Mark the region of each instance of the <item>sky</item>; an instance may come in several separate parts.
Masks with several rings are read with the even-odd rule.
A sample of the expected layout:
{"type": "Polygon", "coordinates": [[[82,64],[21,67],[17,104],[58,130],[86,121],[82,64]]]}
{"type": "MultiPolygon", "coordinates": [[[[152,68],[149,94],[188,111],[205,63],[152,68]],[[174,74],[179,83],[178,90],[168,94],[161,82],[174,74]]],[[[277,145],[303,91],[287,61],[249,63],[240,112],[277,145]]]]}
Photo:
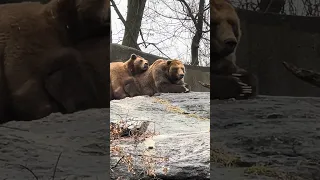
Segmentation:
{"type": "MultiPolygon", "coordinates": [[[[172,59],[176,58],[181,60],[186,63],[191,62],[191,52],[190,52],[192,37],[193,37],[192,28],[185,28],[188,27],[192,27],[192,21],[185,21],[169,18],[167,17],[176,17],[180,18],[185,16],[180,14],[182,6],[178,1],[166,0],[147,0],[141,28],[145,41],[151,43],[156,43],[159,50],[155,47],[151,45],[147,47],[140,45],[141,50],[145,52],[164,57],[168,57],[172,59]]],[[[112,36],[112,43],[117,43],[121,44],[124,33],[124,26],[112,6],[111,8],[112,36]]],[[[210,56],[210,46],[202,44],[200,47],[200,52],[204,51],[206,56],[201,55],[200,59],[202,60],[200,65],[204,66],[208,65],[210,56]]],[[[127,0],[114,0],[123,17],[126,19],[127,7],[127,0]]],[[[210,33],[206,33],[204,37],[210,39],[210,33]]],[[[143,42],[139,35],[138,42],[139,43],[143,42]]],[[[198,0],[190,0],[188,1],[198,2],[198,0]]],[[[206,0],[207,5],[210,0],[206,0]]]]}

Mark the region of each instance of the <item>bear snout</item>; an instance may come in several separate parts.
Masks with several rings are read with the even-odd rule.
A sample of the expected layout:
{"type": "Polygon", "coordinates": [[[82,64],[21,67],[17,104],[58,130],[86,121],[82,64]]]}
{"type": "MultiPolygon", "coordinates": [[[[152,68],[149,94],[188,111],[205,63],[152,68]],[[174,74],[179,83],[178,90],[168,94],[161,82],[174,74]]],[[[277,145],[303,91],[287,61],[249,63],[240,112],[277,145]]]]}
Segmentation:
{"type": "Polygon", "coordinates": [[[149,67],[148,63],[145,63],[143,67],[143,69],[147,69],[149,67]]]}
{"type": "Polygon", "coordinates": [[[234,52],[235,49],[237,45],[237,43],[236,39],[233,38],[229,38],[225,40],[224,39],[225,49],[224,51],[229,54],[233,52],[234,52]]]}
{"type": "Polygon", "coordinates": [[[180,79],[182,79],[184,76],[184,74],[179,74],[178,77],[180,79]]]}

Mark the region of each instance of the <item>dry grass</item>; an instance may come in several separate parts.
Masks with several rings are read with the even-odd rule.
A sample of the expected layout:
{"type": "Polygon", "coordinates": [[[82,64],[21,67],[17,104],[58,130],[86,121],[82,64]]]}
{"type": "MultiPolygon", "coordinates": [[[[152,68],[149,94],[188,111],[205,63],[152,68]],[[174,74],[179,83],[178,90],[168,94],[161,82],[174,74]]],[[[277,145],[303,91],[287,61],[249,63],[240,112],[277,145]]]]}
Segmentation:
{"type": "Polygon", "coordinates": [[[155,101],[156,102],[162,104],[166,106],[166,111],[179,114],[182,114],[188,117],[195,118],[199,120],[209,120],[208,118],[204,118],[197,115],[198,114],[189,113],[180,108],[180,107],[172,105],[168,100],[163,99],[154,97],[155,101]]]}
{"type": "MultiPolygon", "coordinates": [[[[111,167],[111,171],[114,172],[113,168],[114,170],[120,163],[126,166],[129,173],[139,176],[143,175],[143,177],[152,177],[156,178],[155,172],[157,165],[165,164],[169,159],[168,157],[162,157],[156,156],[150,151],[154,151],[154,147],[149,147],[139,154],[134,154],[129,152],[119,144],[125,140],[127,144],[131,142],[133,147],[137,147],[141,143],[148,139],[152,141],[152,137],[159,134],[155,130],[150,132],[147,128],[150,122],[143,122],[139,129],[135,128],[131,129],[128,136],[122,137],[123,133],[128,130],[129,125],[130,121],[126,120],[119,120],[118,122],[110,126],[110,152],[113,156],[120,157],[116,164],[111,167]],[[137,166],[142,167],[143,171],[137,172],[138,170],[137,166]]],[[[163,165],[162,170],[165,175],[169,169],[163,165]]],[[[122,177],[118,177],[118,179],[122,179],[122,177]]]]}
{"type": "Polygon", "coordinates": [[[253,166],[246,169],[245,172],[247,174],[258,175],[262,175],[272,177],[274,177],[278,175],[278,172],[273,169],[269,167],[260,165],[255,165],[257,166],[253,166]]]}
{"type": "Polygon", "coordinates": [[[282,172],[274,168],[263,165],[254,165],[256,166],[248,167],[245,171],[246,174],[255,175],[263,176],[272,177],[279,180],[301,180],[303,179],[297,176],[290,175],[289,173],[282,172]]]}
{"type": "Polygon", "coordinates": [[[277,169],[263,165],[257,165],[257,163],[252,163],[241,161],[241,159],[237,156],[232,154],[232,153],[224,151],[222,148],[212,148],[211,146],[210,153],[210,159],[211,163],[215,163],[224,167],[234,167],[232,168],[241,167],[245,167],[244,173],[247,175],[264,176],[271,177],[280,180],[303,180],[299,176],[295,176],[291,174],[277,170],[277,169]]]}
{"type": "Polygon", "coordinates": [[[211,148],[210,151],[210,161],[221,165],[225,167],[231,167],[235,165],[240,159],[239,158],[235,156],[230,153],[226,152],[221,149],[215,148],[211,148]]]}

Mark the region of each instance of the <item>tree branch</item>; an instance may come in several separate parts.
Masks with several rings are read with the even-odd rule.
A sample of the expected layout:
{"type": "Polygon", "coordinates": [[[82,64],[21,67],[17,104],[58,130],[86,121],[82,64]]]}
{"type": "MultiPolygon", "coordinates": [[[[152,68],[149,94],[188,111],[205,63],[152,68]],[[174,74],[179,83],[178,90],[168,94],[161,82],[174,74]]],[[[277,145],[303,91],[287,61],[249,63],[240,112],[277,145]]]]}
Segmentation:
{"type": "Polygon", "coordinates": [[[193,16],[192,11],[190,7],[186,1],[184,0],[176,0],[178,1],[185,7],[186,7],[188,12],[187,12],[190,17],[192,20],[196,28],[197,24],[197,21],[195,17],[193,16]]]}
{"type": "Polygon", "coordinates": [[[200,81],[197,82],[203,86],[203,87],[211,89],[210,88],[210,84],[207,84],[200,81]]]}
{"type": "Polygon", "coordinates": [[[283,64],[287,70],[293,74],[295,76],[301,80],[302,80],[315,86],[320,87],[320,73],[315,72],[311,70],[301,69],[303,68],[298,68],[292,64],[285,62],[283,62],[283,64]]]}
{"type": "Polygon", "coordinates": [[[31,174],[32,172],[32,174],[36,180],[38,180],[39,179],[32,170],[27,167],[23,165],[19,164],[19,166],[23,167],[21,168],[28,170],[31,174]]]}
{"type": "Polygon", "coordinates": [[[59,162],[60,158],[62,154],[62,152],[60,152],[55,165],[52,177],[52,180],[54,180],[56,171],[57,170],[57,166],[59,162]]]}

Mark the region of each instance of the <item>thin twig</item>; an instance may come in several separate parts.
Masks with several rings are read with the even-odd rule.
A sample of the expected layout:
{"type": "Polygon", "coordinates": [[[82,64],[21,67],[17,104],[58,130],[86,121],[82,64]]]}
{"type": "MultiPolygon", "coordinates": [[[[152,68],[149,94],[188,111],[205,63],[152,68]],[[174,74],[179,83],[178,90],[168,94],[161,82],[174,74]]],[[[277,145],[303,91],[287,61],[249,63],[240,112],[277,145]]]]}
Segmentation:
{"type": "Polygon", "coordinates": [[[52,177],[52,180],[54,180],[57,167],[57,166],[59,162],[59,160],[62,154],[62,153],[61,151],[57,159],[54,169],[52,177]]]}
{"type": "Polygon", "coordinates": [[[161,53],[169,59],[172,59],[162,51],[160,51],[162,50],[155,45],[157,44],[151,43],[147,43],[151,45],[152,45],[161,53]]]}
{"type": "Polygon", "coordinates": [[[187,10],[187,12],[190,17],[192,20],[196,28],[197,28],[197,21],[195,17],[193,16],[192,11],[188,3],[184,0],[176,0],[179,1],[187,10]]]}
{"type": "Polygon", "coordinates": [[[112,168],[111,166],[111,170],[115,168],[116,166],[117,168],[117,166],[125,156],[122,156],[112,168]]]}
{"type": "Polygon", "coordinates": [[[38,178],[32,170],[27,167],[23,165],[19,164],[19,166],[23,167],[21,168],[28,170],[31,174],[32,172],[32,174],[36,180],[38,180],[38,178]]]}

